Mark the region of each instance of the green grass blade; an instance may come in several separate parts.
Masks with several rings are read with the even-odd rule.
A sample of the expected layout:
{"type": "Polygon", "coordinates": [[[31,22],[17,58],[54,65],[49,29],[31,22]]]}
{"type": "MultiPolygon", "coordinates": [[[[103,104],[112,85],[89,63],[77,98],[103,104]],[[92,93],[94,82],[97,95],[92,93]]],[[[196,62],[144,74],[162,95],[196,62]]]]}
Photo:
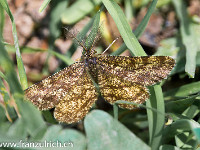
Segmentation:
{"type": "Polygon", "coordinates": [[[174,138],[175,135],[180,134],[180,132],[187,131],[191,131],[195,134],[197,139],[199,140],[199,137],[198,132],[200,128],[200,127],[199,123],[196,122],[192,120],[186,119],[180,119],[176,121],[169,126],[168,126],[163,130],[163,134],[164,134],[162,142],[165,143],[169,142],[172,138],[174,138]]]}
{"type": "Polygon", "coordinates": [[[33,135],[38,132],[40,132],[40,129],[45,127],[46,126],[44,121],[40,113],[30,102],[24,101],[23,96],[23,91],[21,86],[18,80],[14,67],[14,65],[10,59],[9,56],[2,43],[0,39],[0,54],[1,52],[0,59],[0,64],[5,73],[4,74],[9,85],[10,91],[18,107],[19,111],[19,113],[25,124],[27,132],[31,135],[33,135]]]}
{"type": "Polygon", "coordinates": [[[198,107],[199,106],[193,105],[189,106],[182,114],[182,115],[187,117],[188,119],[192,119],[198,114],[199,114],[200,111],[198,107]]]}
{"type": "MultiPolygon", "coordinates": [[[[158,0],[153,0],[145,16],[139,25],[134,32],[135,36],[137,37],[137,39],[141,36],[145,29],[145,28],[147,25],[151,15],[152,15],[153,12],[156,6],[158,0]]],[[[122,44],[119,49],[112,53],[111,55],[118,55],[125,51],[127,48],[128,47],[124,44],[122,44]]]]}
{"type": "Polygon", "coordinates": [[[140,104],[133,102],[128,102],[123,100],[119,100],[114,103],[116,104],[124,104],[133,105],[140,108],[149,109],[152,111],[157,112],[155,113],[159,113],[165,116],[165,114],[161,112],[158,111],[158,110],[151,107],[148,107],[142,104],[140,104]]]}
{"type": "Polygon", "coordinates": [[[117,103],[114,103],[113,108],[114,117],[117,121],[118,119],[118,107],[117,103]]]}
{"type": "Polygon", "coordinates": [[[140,36],[141,36],[145,29],[147,25],[152,14],[153,13],[156,6],[158,0],[153,0],[146,14],[137,28],[134,33],[138,39],[140,36]]]}
{"type": "Polygon", "coordinates": [[[12,30],[14,41],[14,43],[16,51],[16,55],[17,63],[19,74],[21,84],[23,88],[24,89],[28,88],[27,78],[26,75],[24,67],[21,56],[20,51],[18,40],[17,34],[16,27],[15,23],[14,18],[9,8],[7,1],[4,0],[0,0],[0,2],[4,9],[6,11],[10,18],[12,23],[12,30]]]}
{"type": "Polygon", "coordinates": [[[79,0],[74,3],[61,14],[61,17],[62,23],[67,24],[73,24],[75,23],[84,17],[88,14],[93,10],[94,10],[95,6],[99,5],[101,2],[101,0],[92,0],[94,1],[88,0],[79,0]]]}
{"type": "Polygon", "coordinates": [[[186,50],[186,59],[185,70],[187,74],[188,72],[189,77],[194,78],[195,71],[196,65],[196,57],[198,48],[196,42],[197,44],[196,39],[194,33],[194,31],[192,27],[191,22],[187,13],[186,2],[181,0],[174,0],[171,2],[173,2],[177,15],[180,21],[180,32],[182,37],[182,41],[185,46],[186,50]]]}
{"type": "Polygon", "coordinates": [[[24,90],[22,90],[17,78],[16,73],[14,70],[13,65],[14,67],[14,65],[9,58],[8,54],[7,53],[4,48],[3,44],[2,43],[0,39],[0,62],[1,66],[4,70],[5,71],[4,76],[4,77],[8,83],[9,84],[11,93],[21,93],[22,95],[23,91],[24,90]]]}
{"type": "Polygon", "coordinates": [[[179,114],[183,113],[184,109],[185,110],[195,102],[197,96],[198,98],[199,94],[197,94],[197,95],[185,98],[178,100],[170,101],[166,101],[165,108],[166,108],[166,112],[169,113],[169,112],[179,114]]]}
{"type": "Polygon", "coordinates": [[[2,7],[0,3],[0,36],[3,40],[2,36],[3,38],[3,31],[5,19],[5,16],[3,7],[2,7]]]}
{"type": "Polygon", "coordinates": [[[65,63],[65,64],[70,65],[73,63],[75,62],[71,59],[69,58],[66,58],[66,56],[57,52],[53,51],[50,51],[50,53],[54,55],[65,63]]]}
{"type": "MultiPolygon", "coordinates": [[[[42,52],[46,52],[46,50],[45,49],[37,48],[30,47],[24,46],[22,46],[21,48],[20,46],[21,52],[26,53],[31,53],[42,52]]],[[[6,51],[9,53],[15,53],[15,49],[14,45],[8,44],[6,42],[5,47],[6,51]]]]}
{"type": "Polygon", "coordinates": [[[94,44],[94,42],[97,42],[94,40],[99,40],[95,38],[99,35],[97,35],[99,31],[99,26],[100,18],[100,14],[101,10],[99,10],[96,15],[94,20],[92,28],[85,42],[86,49],[90,49],[93,48],[94,44]]]}
{"type": "MultiPolygon", "coordinates": [[[[15,114],[13,107],[10,107],[9,102],[10,98],[9,94],[4,85],[3,80],[2,81],[0,77],[0,97],[3,98],[3,102],[2,100],[0,108],[2,105],[3,107],[1,108],[4,108],[4,112],[1,114],[5,114],[5,115],[10,122],[12,121],[11,116],[14,116],[15,114]]],[[[5,80],[4,77],[3,79],[5,80]]]]}
{"type": "Polygon", "coordinates": [[[172,89],[164,93],[164,95],[165,97],[170,96],[180,97],[184,97],[192,94],[198,93],[200,90],[200,81],[196,82],[195,82],[188,84],[186,84],[177,88],[172,89]]]}
{"type": "Polygon", "coordinates": [[[1,79],[0,77],[0,93],[3,98],[3,99],[5,103],[5,105],[7,105],[9,100],[10,100],[10,97],[4,85],[2,80],[1,79]]]}
{"type": "Polygon", "coordinates": [[[92,28],[94,21],[96,17],[95,15],[84,27],[80,32],[79,34],[78,32],[77,39],[81,41],[82,39],[83,41],[83,37],[85,37],[90,29],[92,28]]]}
{"type": "Polygon", "coordinates": [[[0,77],[4,79],[5,81],[6,79],[6,78],[4,74],[0,71],[0,77]]]}
{"type": "Polygon", "coordinates": [[[47,7],[51,0],[44,0],[44,1],[39,9],[39,12],[41,12],[47,7]]]}
{"type": "Polygon", "coordinates": [[[149,127],[150,139],[149,139],[152,150],[157,150],[159,147],[161,143],[162,135],[162,131],[164,126],[164,122],[165,116],[162,114],[165,114],[165,109],[163,96],[162,94],[162,90],[160,85],[154,85],[156,86],[150,87],[150,91],[151,95],[150,96],[150,100],[146,102],[146,106],[152,108],[157,109],[158,112],[152,111],[151,109],[147,109],[147,113],[148,117],[149,127]]]}
{"type": "Polygon", "coordinates": [[[125,12],[126,18],[129,20],[127,21],[131,21],[132,17],[133,19],[134,9],[132,4],[132,0],[125,0],[124,2],[125,8],[125,12]]]}
{"type": "Polygon", "coordinates": [[[49,47],[50,49],[54,49],[54,43],[56,39],[60,36],[61,32],[62,25],[61,20],[61,14],[66,8],[69,4],[69,1],[65,0],[61,0],[59,1],[52,1],[51,6],[50,18],[49,27],[50,32],[49,39],[48,44],[49,42],[49,47]]]}
{"type": "Polygon", "coordinates": [[[180,150],[180,148],[172,145],[163,145],[158,149],[161,150],[180,150]]]}
{"type": "Polygon", "coordinates": [[[134,34],[133,34],[131,29],[125,16],[123,12],[116,2],[113,0],[102,0],[102,1],[106,8],[107,9],[114,20],[121,35],[126,45],[132,54],[136,56],[142,56],[146,55],[146,54],[141,46],[138,41],[134,34]]]}

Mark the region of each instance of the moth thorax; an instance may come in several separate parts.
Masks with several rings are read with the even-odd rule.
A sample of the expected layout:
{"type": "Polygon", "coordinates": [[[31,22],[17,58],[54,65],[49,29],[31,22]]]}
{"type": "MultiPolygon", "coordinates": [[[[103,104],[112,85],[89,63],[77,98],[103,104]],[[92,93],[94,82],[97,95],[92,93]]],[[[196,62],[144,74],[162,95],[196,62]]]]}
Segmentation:
{"type": "Polygon", "coordinates": [[[97,64],[96,59],[96,57],[89,57],[85,59],[85,62],[86,66],[90,67],[96,65],[97,64]]]}

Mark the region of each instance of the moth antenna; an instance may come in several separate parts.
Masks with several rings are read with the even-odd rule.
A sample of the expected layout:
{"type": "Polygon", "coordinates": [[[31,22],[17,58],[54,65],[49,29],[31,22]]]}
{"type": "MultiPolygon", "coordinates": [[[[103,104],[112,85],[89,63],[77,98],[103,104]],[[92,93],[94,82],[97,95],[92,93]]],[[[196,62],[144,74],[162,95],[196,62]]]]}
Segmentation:
{"type": "Polygon", "coordinates": [[[103,54],[107,51],[108,51],[109,48],[120,38],[122,37],[120,36],[118,37],[106,48],[102,54],[103,54]]]}
{"type": "Polygon", "coordinates": [[[82,42],[81,40],[80,42],[79,38],[78,40],[74,33],[71,32],[69,28],[65,27],[63,27],[65,30],[69,32],[71,38],[75,39],[78,44],[85,50],[88,50],[86,48],[82,42]]]}
{"type": "Polygon", "coordinates": [[[85,46],[84,46],[82,42],[80,42],[75,36],[74,39],[79,43],[77,44],[81,45],[81,47],[85,50],[87,50],[85,46]]]}

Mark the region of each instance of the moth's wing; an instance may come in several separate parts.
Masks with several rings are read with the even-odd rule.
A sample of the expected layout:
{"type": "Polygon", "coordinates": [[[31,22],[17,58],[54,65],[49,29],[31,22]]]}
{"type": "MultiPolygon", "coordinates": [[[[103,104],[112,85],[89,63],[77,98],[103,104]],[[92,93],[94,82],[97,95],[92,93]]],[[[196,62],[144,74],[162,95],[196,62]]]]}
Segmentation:
{"type": "Polygon", "coordinates": [[[45,79],[40,82],[33,85],[27,89],[25,91],[25,96],[35,105],[41,110],[46,110],[54,107],[58,104],[60,100],[64,99],[66,95],[68,95],[69,92],[74,85],[76,85],[76,82],[81,79],[80,78],[83,73],[84,69],[84,64],[81,62],[77,62],[65,68],[51,76],[45,79]]]}
{"type": "MultiPolygon", "coordinates": [[[[129,82],[125,81],[119,77],[114,74],[107,74],[107,72],[101,68],[98,68],[98,81],[100,89],[100,91],[102,95],[109,103],[113,104],[117,101],[120,100],[124,100],[129,102],[133,102],[139,104],[144,103],[149,97],[149,93],[147,88],[140,84],[134,83],[129,82]]],[[[119,104],[120,107],[130,109],[131,109],[137,106],[134,105],[126,104],[119,104]]]]}
{"type": "Polygon", "coordinates": [[[76,81],[76,85],[73,85],[70,89],[68,93],[64,98],[63,100],[59,102],[54,111],[54,117],[60,122],[72,123],[80,121],[88,112],[94,103],[97,99],[97,93],[92,81],[86,71],[84,71],[84,72],[77,82],[76,81]]]}
{"type": "Polygon", "coordinates": [[[97,59],[97,63],[105,73],[106,74],[113,75],[113,74],[121,78],[126,81],[134,83],[138,83],[147,86],[152,85],[161,80],[167,77],[167,76],[175,65],[175,60],[168,56],[145,56],[137,57],[117,56],[108,56],[100,55],[97,59]]]}

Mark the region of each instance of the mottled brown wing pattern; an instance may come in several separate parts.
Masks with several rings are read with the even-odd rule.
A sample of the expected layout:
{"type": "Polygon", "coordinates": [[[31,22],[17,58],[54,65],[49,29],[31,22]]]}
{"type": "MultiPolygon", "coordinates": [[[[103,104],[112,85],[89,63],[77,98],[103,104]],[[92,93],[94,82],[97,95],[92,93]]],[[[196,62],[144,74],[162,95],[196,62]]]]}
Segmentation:
{"type": "Polygon", "coordinates": [[[100,67],[101,65],[101,70],[106,70],[106,74],[114,74],[120,78],[129,82],[142,84],[143,85],[147,86],[152,85],[161,80],[167,77],[167,76],[175,65],[175,61],[171,57],[165,56],[144,56],[138,57],[118,56],[106,56],[100,55],[97,59],[97,63],[100,67]]]}
{"type": "Polygon", "coordinates": [[[59,103],[56,107],[54,111],[54,116],[58,121],[63,122],[72,123],[80,121],[88,112],[94,103],[97,99],[97,93],[94,85],[85,69],[84,72],[79,79],[79,81],[75,83],[77,84],[72,86],[70,91],[68,93],[59,103]]]}
{"type": "MultiPolygon", "coordinates": [[[[113,74],[112,75],[108,74],[106,74],[106,71],[99,68],[98,71],[98,78],[100,90],[102,95],[109,103],[113,104],[118,100],[124,100],[130,102],[138,103],[139,104],[144,103],[147,98],[148,100],[149,94],[148,89],[142,85],[141,85],[137,83],[133,83],[125,81],[117,76],[113,74]]],[[[135,107],[135,105],[121,104],[118,105],[123,108],[131,109],[135,107]]]]}
{"type": "Polygon", "coordinates": [[[80,62],[77,62],[67,67],[51,76],[45,79],[38,83],[33,85],[24,91],[27,98],[28,99],[41,110],[46,110],[55,107],[59,102],[61,100],[67,95],[70,90],[72,90],[72,87],[76,86],[76,81],[77,83],[80,79],[80,78],[84,71],[84,64],[80,62]]]}
{"type": "MultiPolygon", "coordinates": [[[[98,94],[90,76],[88,73],[92,73],[93,77],[95,77],[95,81],[99,85],[101,93],[106,100],[112,104],[119,100],[124,100],[130,102],[134,102],[139,104],[144,102],[149,96],[148,90],[145,86],[151,85],[159,81],[167,76],[174,66],[175,62],[172,58],[165,56],[134,57],[118,56],[114,56],[94,55],[98,57],[91,56],[87,58],[83,57],[83,62],[79,62],[75,63],[55,74],[47,78],[25,90],[25,94],[28,99],[41,110],[49,109],[55,107],[54,116],[57,120],[61,122],[72,123],[80,121],[87,114],[89,110],[97,99],[98,94]],[[90,64],[92,61],[92,65],[90,64]]],[[[135,105],[119,104],[120,107],[125,108],[131,109],[135,107],[135,105]]]]}
{"type": "MultiPolygon", "coordinates": [[[[97,59],[98,77],[98,81],[101,93],[106,100],[112,104],[118,100],[123,100],[140,104],[149,98],[148,89],[144,86],[148,86],[154,84],[159,81],[160,81],[167,76],[174,66],[175,63],[173,59],[167,56],[152,56],[146,57],[148,56],[138,57],[116,56],[104,56],[100,55],[97,59]]],[[[134,105],[130,105],[120,104],[119,107],[131,109],[135,107],[134,105]]]]}

